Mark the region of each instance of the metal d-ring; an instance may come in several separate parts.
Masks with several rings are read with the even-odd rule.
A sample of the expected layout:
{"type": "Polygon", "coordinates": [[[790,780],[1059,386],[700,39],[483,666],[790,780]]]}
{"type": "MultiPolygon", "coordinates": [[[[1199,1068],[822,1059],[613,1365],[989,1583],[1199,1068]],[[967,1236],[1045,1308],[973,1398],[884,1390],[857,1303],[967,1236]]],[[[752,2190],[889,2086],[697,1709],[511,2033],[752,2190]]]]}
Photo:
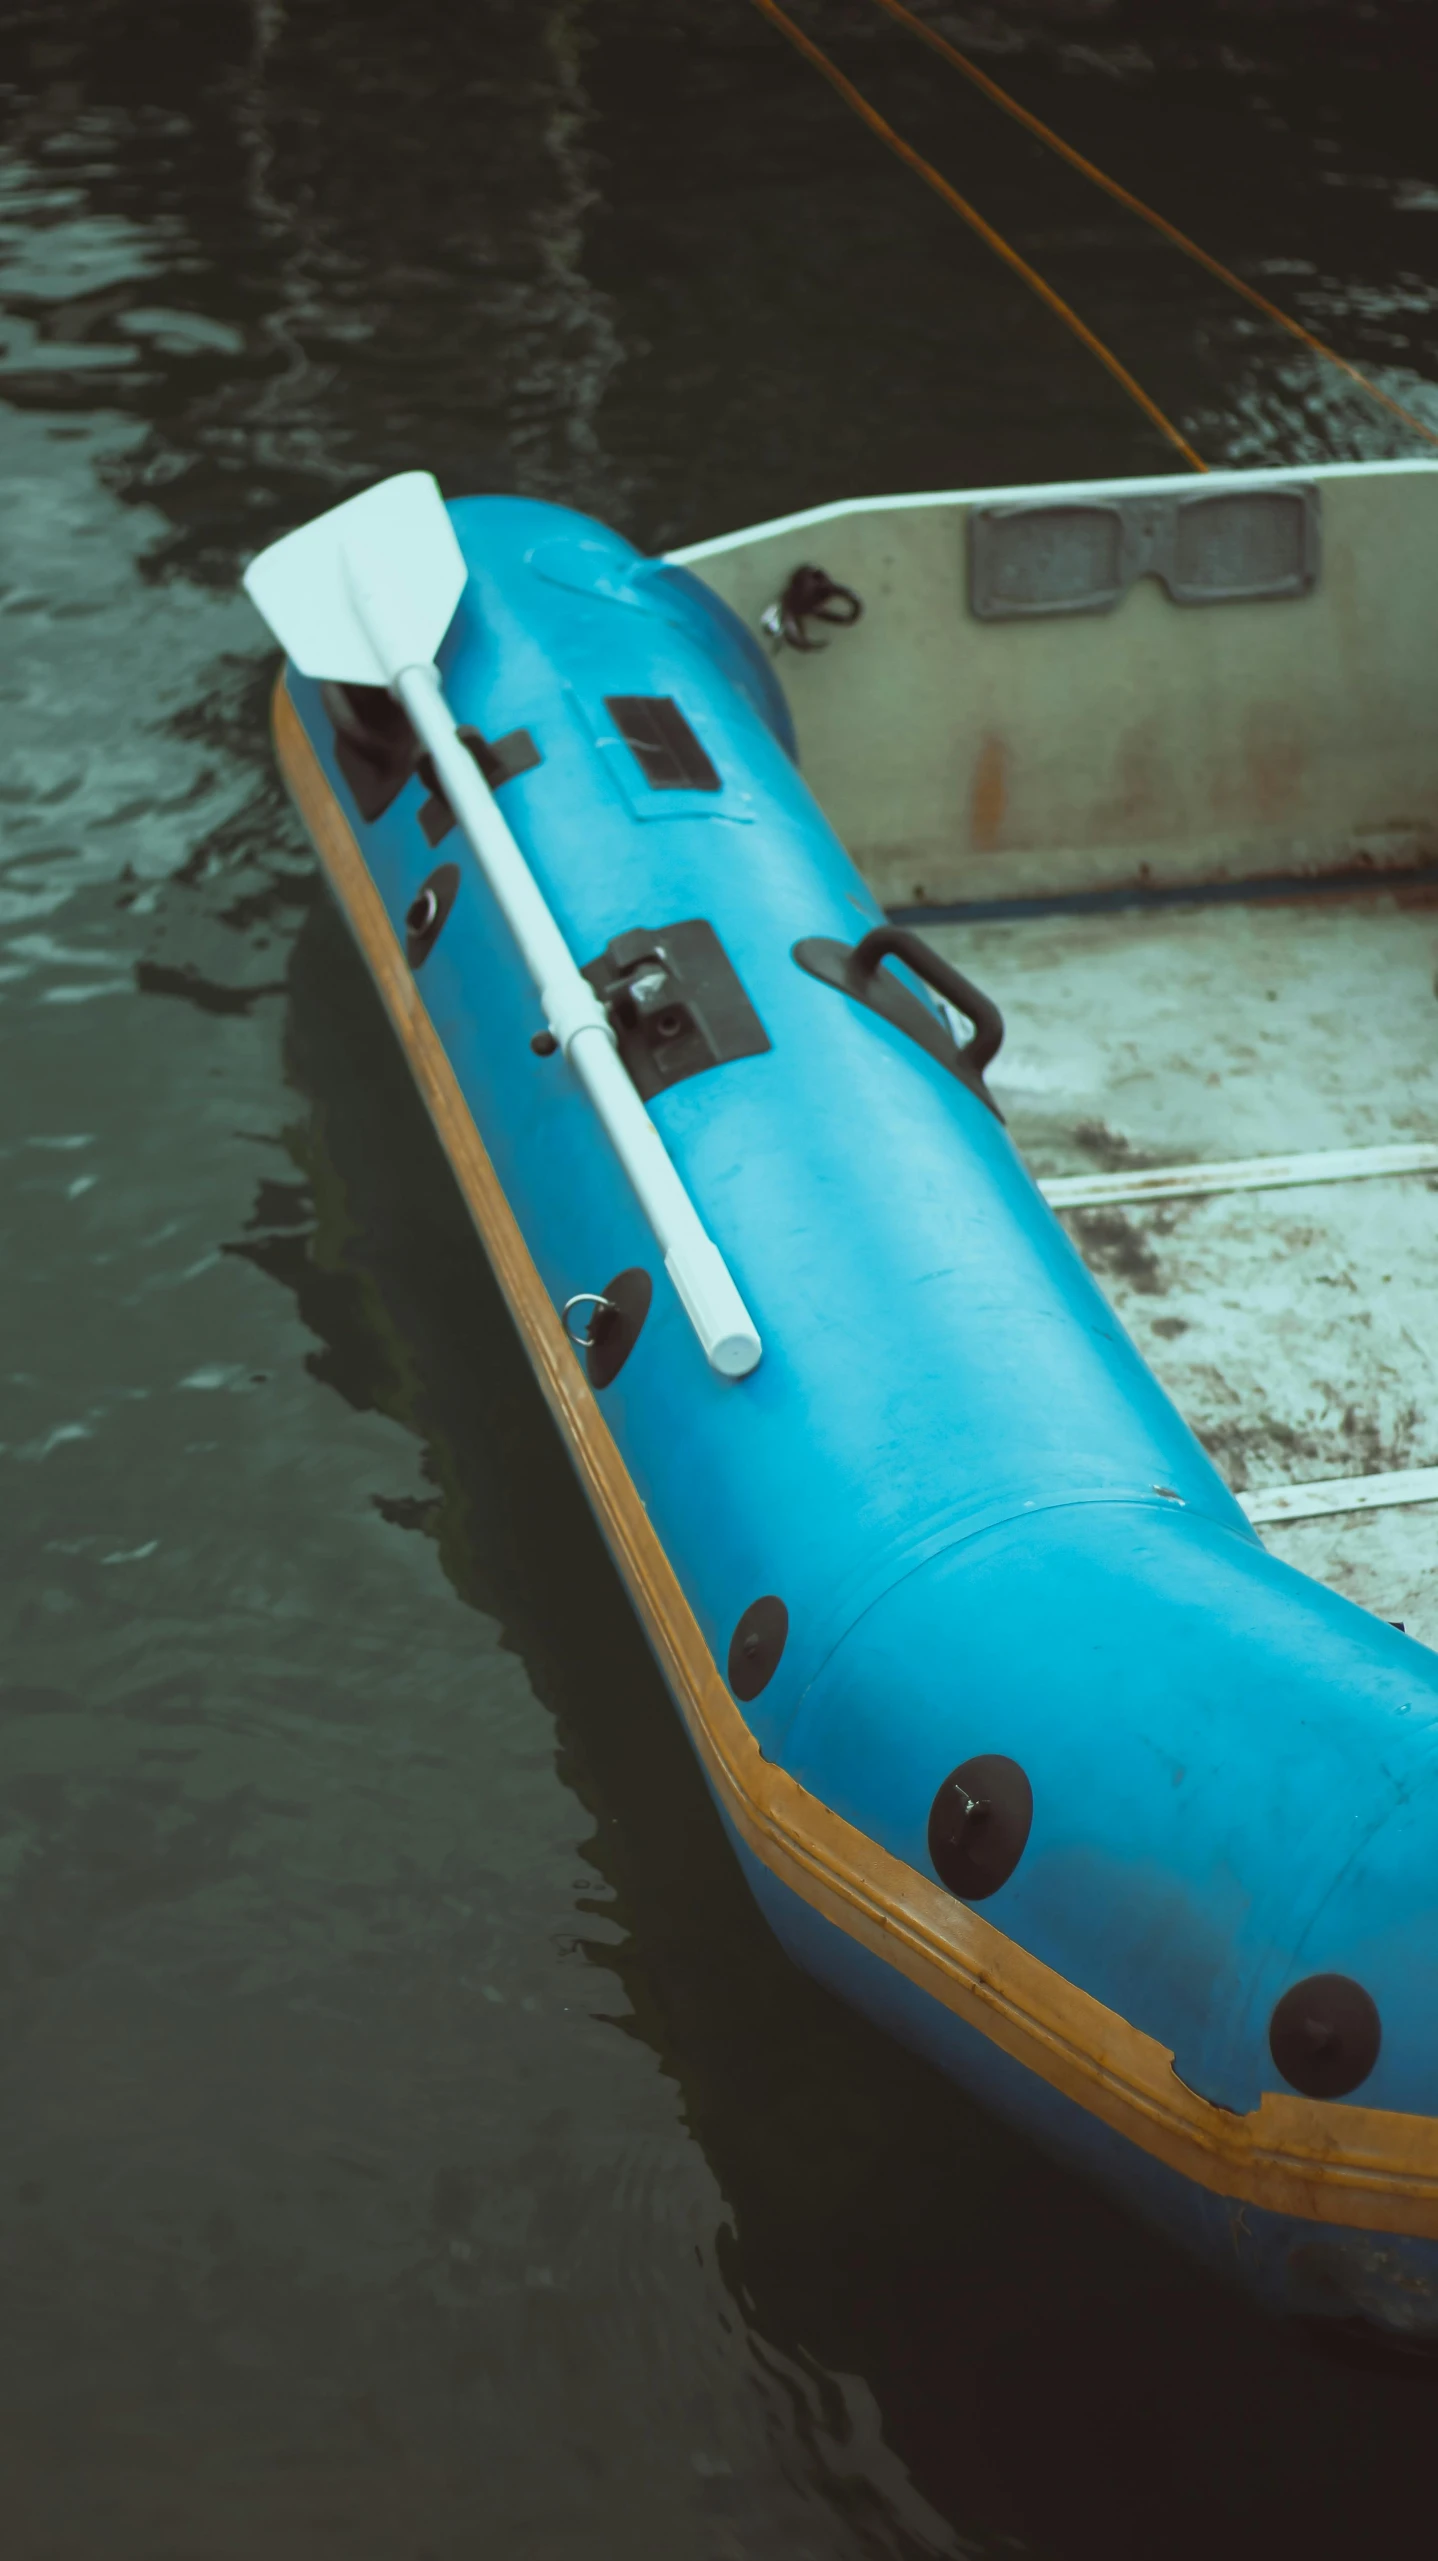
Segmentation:
{"type": "Polygon", "coordinates": [[[561,1311],[561,1318],[570,1340],[577,1348],[586,1351],[593,1347],[592,1318],[590,1322],[590,1330],[581,1335],[575,1333],[569,1323],[570,1310],[581,1304],[589,1304],[596,1310],[614,1310],[614,1302],[600,1293],[579,1292],[573,1295],[565,1302],[561,1311]]]}
{"type": "Polygon", "coordinates": [[[426,883],[417,894],[407,911],[405,922],[408,933],[416,937],[423,937],[429,934],[439,917],[440,909],[438,896],[432,884],[426,883]]]}

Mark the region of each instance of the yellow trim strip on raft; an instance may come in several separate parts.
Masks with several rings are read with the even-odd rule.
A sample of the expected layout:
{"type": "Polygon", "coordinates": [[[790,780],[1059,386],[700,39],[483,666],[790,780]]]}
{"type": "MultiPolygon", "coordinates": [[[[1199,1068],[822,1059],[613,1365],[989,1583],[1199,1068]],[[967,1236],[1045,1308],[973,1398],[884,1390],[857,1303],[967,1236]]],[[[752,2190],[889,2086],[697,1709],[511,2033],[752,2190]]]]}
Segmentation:
{"type": "Polygon", "coordinates": [[[274,742],[285,779],[372,973],[555,1417],[711,1783],[740,1837],[774,1874],[811,1907],[1050,2085],[1145,2151],[1206,2190],[1297,2218],[1438,2238],[1438,2120],[1270,2092],[1243,2118],[1208,2104],[1176,2078],[1169,2051],[1030,1955],[971,1909],[885,1851],[765,1759],[726,1687],[539,1276],[353,836],[281,679],[274,696],[274,742]]]}

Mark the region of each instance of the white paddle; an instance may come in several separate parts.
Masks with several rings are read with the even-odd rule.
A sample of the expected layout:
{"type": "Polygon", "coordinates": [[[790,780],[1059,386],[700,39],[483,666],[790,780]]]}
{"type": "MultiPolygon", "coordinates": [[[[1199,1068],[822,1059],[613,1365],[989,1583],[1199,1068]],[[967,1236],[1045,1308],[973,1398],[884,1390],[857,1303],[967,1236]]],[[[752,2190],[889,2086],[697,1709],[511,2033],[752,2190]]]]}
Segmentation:
{"type": "Polygon", "coordinates": [[[519,947],[550,1030],[583,1082],[657,1239],[666,1268],[712,1368],[728,1378],[744,1377],[761,1359],[761,1341],[723,1259],[708,1233],[620,1059],[606,1015],[573,958],[516,841],[457,731],[434,660],[467,581],[463,555],[432,475],[413,471],[390,479],[272,545],[248,566],[243,583],[285,652],[302,674],[326,681],[384,686],[404,707],[519,947]]]}

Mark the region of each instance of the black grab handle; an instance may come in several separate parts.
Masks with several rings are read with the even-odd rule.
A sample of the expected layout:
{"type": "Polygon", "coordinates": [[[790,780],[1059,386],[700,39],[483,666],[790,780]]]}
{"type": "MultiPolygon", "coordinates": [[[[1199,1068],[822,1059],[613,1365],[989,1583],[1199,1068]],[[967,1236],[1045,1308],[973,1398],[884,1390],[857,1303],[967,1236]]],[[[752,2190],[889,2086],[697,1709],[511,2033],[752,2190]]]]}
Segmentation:
{"type": "Polygon", "coordinates": [[[898,925],[880,924],[853,946],[829,937],[805,937],[792,946],[792,959],[807,973],[885,1020],[967,1087],[997,1118],[1003,1118],[986,1086],[983,1071],[999,1050],[1003,1036],[1003,1019],[993,1002],[912,932],[898,925]],[[887,956],[899,960],[975,1025],[973,1039],[959,1048],[950,1025],[903,980],[880,966],[887,956]]]}
{"type": "Polygon", "coordinates": [[[1001,1048],[1005,1031],[999,1008],[967,978],[938,955],[914,931],[887,923],[872,929],[853,948],[848,963],[854,975],[871,975],[886,957],[897,958],[974,1025],[974,1036],[958,1053],[959,1065],[969,1073],[980,1077],[1001,1048]]]}

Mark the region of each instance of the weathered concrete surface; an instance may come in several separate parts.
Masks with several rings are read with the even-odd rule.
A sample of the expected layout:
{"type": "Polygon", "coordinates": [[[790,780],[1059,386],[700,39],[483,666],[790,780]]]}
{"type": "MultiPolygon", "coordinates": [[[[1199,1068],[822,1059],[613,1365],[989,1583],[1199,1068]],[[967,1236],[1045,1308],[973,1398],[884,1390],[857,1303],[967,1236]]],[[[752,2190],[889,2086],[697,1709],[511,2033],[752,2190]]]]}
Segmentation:
{"type": "MultiPolygon", "coordinates": [[[[992,1082],[1019,1148],[1040,1176],[1438,1137],[1438,897],[1412,892],[932,927],[928,938],[993,994],[1006,1015],[1007,1041],[992,1082]]],[[[1066,1212],[1064,1221],[1149,1361],[1236,1490],[1438,1463],[1438,1179],[1423,1175],[1066,1212]]],[[[1274,1552],[1438,1645],[1438,1504],[1267,1529],[1274,1552]]]]}

